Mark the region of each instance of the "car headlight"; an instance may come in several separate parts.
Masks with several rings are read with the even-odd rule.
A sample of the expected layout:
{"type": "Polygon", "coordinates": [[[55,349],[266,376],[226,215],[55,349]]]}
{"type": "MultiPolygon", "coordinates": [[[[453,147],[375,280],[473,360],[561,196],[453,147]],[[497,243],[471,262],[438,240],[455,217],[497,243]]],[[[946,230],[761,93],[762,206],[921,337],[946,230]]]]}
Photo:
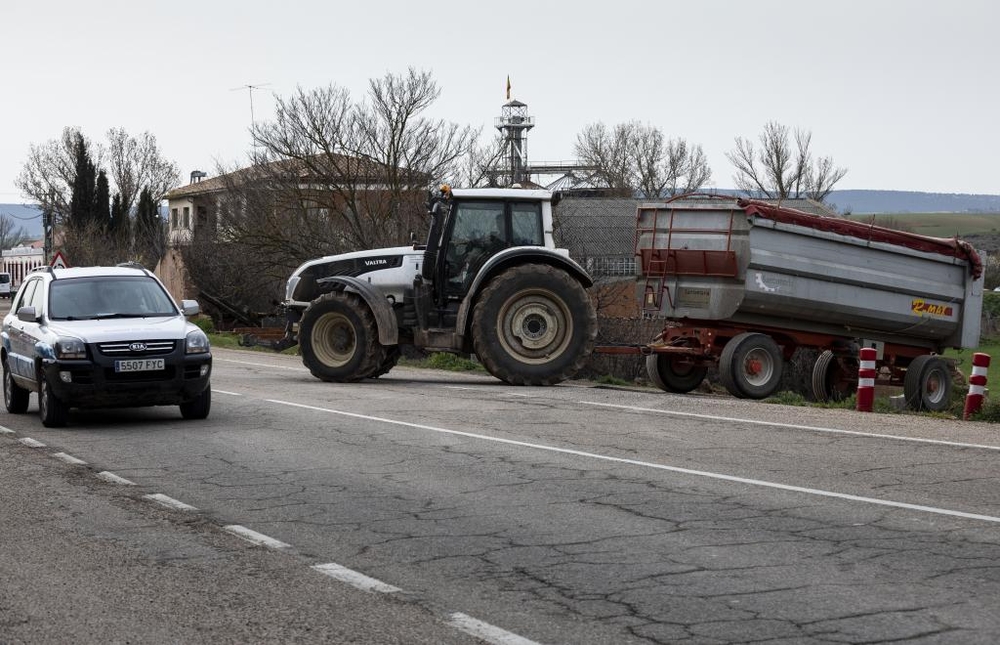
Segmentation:
{"type": "Polygon", "coordinates": [[[55,354],[57,359],[87,359],[86,346],[83,340],[73,337],[60,337],[55,344],[55,354]]]}
{"type": "Polygon", "coordinates": [[[193,354],[206,353],[210,351],[210,344],[207,336],[201,329],[195,329],[187,334],[186,339],[186,354],[193,354]]]}

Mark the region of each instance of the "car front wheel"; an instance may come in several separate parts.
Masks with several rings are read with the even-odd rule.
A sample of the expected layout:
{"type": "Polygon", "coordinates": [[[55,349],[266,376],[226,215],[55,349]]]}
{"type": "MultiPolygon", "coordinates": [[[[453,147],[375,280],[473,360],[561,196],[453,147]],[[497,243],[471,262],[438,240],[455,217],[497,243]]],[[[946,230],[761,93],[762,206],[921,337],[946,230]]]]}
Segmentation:
{"type": "Polygon", "coordinates": [[[211,405],[211,387],[209,384],[203,392],[194,399],[190,401],[180,404],[180,409],[182,417],[189,420],[198,419],[204,419],[208,417],[211,405]]]}
{"type": "Polygon", "coordinates": [[[66,425],[68,416],[68,407],[56,397],[47,379],[42,375],[39,381],[40,385],[39,396],[39,412],[41,420],[44,426],[49,427],[63,427],[66,425]]]}

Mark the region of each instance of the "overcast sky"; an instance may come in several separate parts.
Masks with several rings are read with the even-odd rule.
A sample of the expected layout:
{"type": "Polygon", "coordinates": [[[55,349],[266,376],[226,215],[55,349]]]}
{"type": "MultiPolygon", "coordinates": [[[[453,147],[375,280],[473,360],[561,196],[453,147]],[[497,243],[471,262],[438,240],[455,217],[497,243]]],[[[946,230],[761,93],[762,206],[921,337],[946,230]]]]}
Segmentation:
{"type": "Polygon", "coordinates": [[[0,9],[0,202],[23,203],[15,183],[32,145],[58,138],[64,126],[79,126],[90,139],[102,140],[110,127],[155,134],[164,155],[178,164],[185,184],[192,170],[212,171],[247,159],[251,92],[256,121],[271,117],[275,95],[335,84],[363,96],[369,79],[412,68],[431,71],[442,91],[431,116],[482,128],[482,137],[494,137],[509,74],[513,97],[526,103],[537,125],[528,135],[529,162],[572,160],[575,137],[584,126],[600,121],[610,125],[635,119],[704,147],[718,188],[731,187],[733,171],[725,155],[737,136],[756,139],[768,120],[812,131],[813,152],[849,169],[838,188],[1000,194],[1000,81],[1000,3],[995,0],[840,0],[833,2],[758,0],[655,0],[494,2],[334,1],[328,0],[144,1],[4,0],[0,9]]]}

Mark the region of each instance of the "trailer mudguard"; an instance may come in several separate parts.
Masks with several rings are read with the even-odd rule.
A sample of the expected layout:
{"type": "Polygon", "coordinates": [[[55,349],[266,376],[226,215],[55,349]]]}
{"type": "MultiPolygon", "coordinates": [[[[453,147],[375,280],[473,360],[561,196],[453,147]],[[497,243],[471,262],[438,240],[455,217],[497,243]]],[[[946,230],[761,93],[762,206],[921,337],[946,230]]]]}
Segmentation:
{"type": "Polygon", "coordinates": [[[323,293],[335,291],[344,291],[358,294],[369,306],[376,320],[380,343],[385,346],[398,345],[398,327],[396,318],[388,300],[365,281],[355,277],[347,276],[332,276],[316,280],[323,293]]]}

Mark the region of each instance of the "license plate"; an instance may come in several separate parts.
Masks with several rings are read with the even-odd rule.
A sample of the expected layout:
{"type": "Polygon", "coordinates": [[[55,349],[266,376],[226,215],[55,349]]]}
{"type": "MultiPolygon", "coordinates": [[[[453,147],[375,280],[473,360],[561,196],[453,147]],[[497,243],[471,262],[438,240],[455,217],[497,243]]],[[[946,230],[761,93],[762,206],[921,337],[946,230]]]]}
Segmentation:
{"type": "Polygon", "coordinates": [[[145,359],[119,360],[115,361],[115,372],[121,372],[152,371],[165,369],[165,359],[160,358],[158,359],[145,359]]]}

